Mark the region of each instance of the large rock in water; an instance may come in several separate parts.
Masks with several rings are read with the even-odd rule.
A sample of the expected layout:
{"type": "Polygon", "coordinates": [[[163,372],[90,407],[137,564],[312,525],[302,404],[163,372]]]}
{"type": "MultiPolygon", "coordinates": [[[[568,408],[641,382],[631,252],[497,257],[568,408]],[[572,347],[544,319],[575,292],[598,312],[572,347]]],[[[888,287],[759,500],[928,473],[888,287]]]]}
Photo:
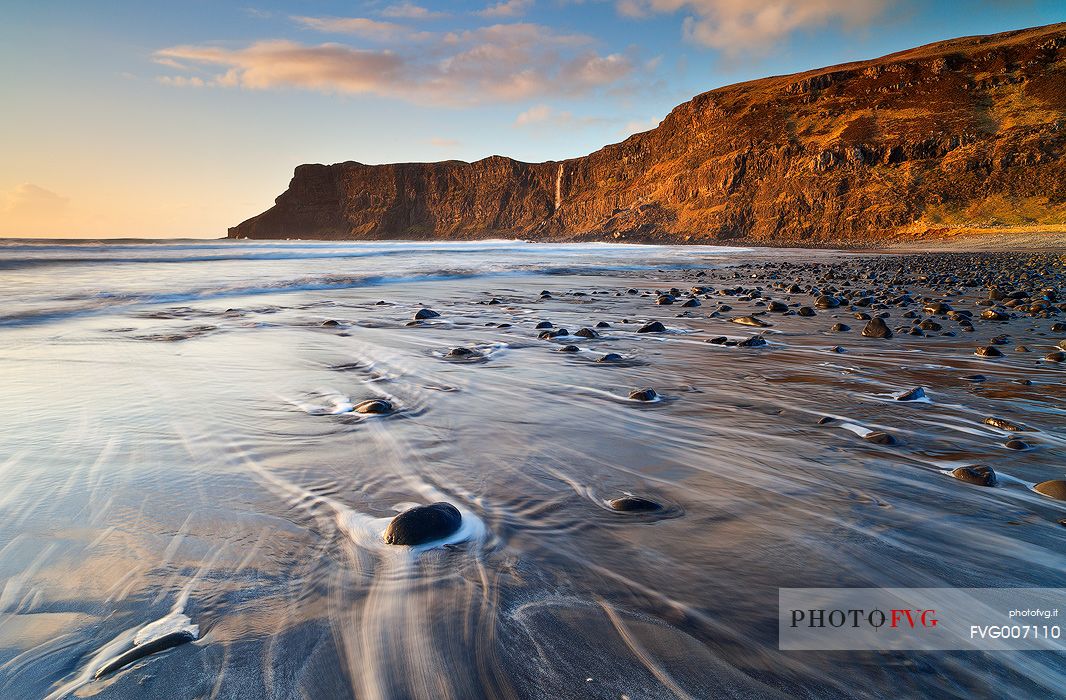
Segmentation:
{"type": "Polygon", "coordinates": [[[965,466],[954,469],[951,473],[956,479],[972,484],[982,486],[991,487],[997,484],[997,475],[991,467],[977,465],[979,466],[965,466]]]}
{"type": "Polygon", "coordinates": [[[1043,495],[1059,500],[1066,500],[1066,480],[1048,480],[1035,485],[1034,490],[1043,495]]]}
{"type": "Polygon", "coordinates": [[[272,208],[230,229],[231,238],[433,239],[518,237],[538,240],[683,241],[746,240],[772,243],[886,240],[906,230],[938,229],[945,202],[963,218],[955,224],[980,224],[1024,205],[1038,224],[1055,222],[1055,203],[1066,201],[1066,130],[1059,125],[1066,106],[1061,67],[1066,54],[1066,24],[944,41],[875,59],[722,87],[700,95],[674,109],[659,126],[581,158],[530,164],[495,155],[475,162],[301,165],[272,208]]]}
{"type": "Polygon", "coordinates": [[[401,513],[393,518],[384,534],[384,539],[387,544],[402,545],[417,545],[445,538],[457,531],[461,525],[462,517],[458,509],[446,502],[438,502],[429,505],[417,506],[401,513]]]}

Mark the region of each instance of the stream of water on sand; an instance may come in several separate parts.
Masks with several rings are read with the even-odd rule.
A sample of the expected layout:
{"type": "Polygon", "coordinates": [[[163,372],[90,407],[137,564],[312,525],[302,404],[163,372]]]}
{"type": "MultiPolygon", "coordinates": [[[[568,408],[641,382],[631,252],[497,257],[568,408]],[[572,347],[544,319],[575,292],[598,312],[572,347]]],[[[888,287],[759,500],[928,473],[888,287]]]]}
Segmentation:
{"type": "MultiPolygon", "coordinates": [[[[829,316],[776,322],[763,349],[705,344],[715,334],[743,338],[752,332],[697,308],[657,307],[648,291],[694,285],[753,255],[741,249],[660,246],[177,241],[162,243],[7,243],[0,252],[0,697],[365,698],[1059,697],[1066,682],[1062,658],[1038,653],[779,652],[776,625],[778,587],[1057,586],[1066,564],[1061,504],[1033,493],[1024,485],[1062,476],[1066,426],[1061,372],[1012,357],[993,364],[972,357],[973,339],[899,339],[834,353],[829,316]],[[380,536],[390,517],[407,506],[444,500],[461,508],[465,525],[446,545],[413,549],[385,545],[380,536]],[[980,422],[992,410],[1037,427],[1040,449],[1011,454],[1002,447],[1005,433],[980,422]],[[952,465],[994,462],[1005,487],[983,490],[944,476],[952,465]],[[176,634],[183,643],[110,668],[140,634],[176,634]],[[628,493],[653,498],[668,507],[650,515],[612,512],[605,501],[628,493]],[[537,322],[575,330],[607,322],[595,338],[538,339],[537,322]],[[849,426],[893,431],[902,445],[884,447],[862,440],[849,426]],[[885,398],[915,384],[927,387],[930,401],[902,405],[885,398]],[[353,414],[352,405],[379,396],[396,408],[388,415],[353,414]],[[629,391],[649,385],[664,398],[654,404],[631,401],[629,391]],[[421,324],[407,325],[422,304],[442,314],[421,324]],[[635,333],[650,318],[664,322],[666,333],[635,333]],[[460,361],[445,356],[456,345],[478,353],[460,361]],[[959,379],[977,368],[989,379],[981,385],[959,379]],[[820,426],[823,414],[847,419],[820,426]]],[[[812,252],[761,253],[763,260],[811,259],[812,252]]]]}

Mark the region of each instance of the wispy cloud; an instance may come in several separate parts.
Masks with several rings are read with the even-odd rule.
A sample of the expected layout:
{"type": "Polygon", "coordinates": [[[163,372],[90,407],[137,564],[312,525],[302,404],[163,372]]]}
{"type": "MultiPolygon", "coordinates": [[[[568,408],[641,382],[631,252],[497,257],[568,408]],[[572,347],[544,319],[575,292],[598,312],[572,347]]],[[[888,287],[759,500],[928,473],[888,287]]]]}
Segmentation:
{"type": "MultiPolygon", "coordinates": [[[[254,89],[296,88],[330,93],[365,94],[392,97],[420,103],[461,104],[519,100],[558,95],[585,95],[601,90],[626,87],[638,67],[626,54],[601,54],[595,50],[595,40],[585,35],[562,33],[536,23],[498,24],[462,32],[420,34],[423,42],[414,47],[409,40],[379,49],[363,49],[339,43],[311,45],[285,40],[264,40],[237,49],[213,45],[183,45],[164,49],[154,54],[158,63],[196,73],[223,71],[203,82],[214,86],[254,89]]],[[[196,86],[188,74],[182,84],[179,76],[169,76],[169,85],[196,86]]]]}
{"type": "Polygon", "coordinates": [[[621,14],[631,17],[646,17],[653,14],[687,12],[682,25],[683,35],[688,41],[734,54],[766,51],[767,47],[797,30],[822,26],[835,22],[855,27],[867,25],[883,13],[893,0],[617,0],[616,7],[621,14]]]}
{"type": "Polygon", "coordinates": [[[614,120],[601,117],[577,116],[568,111],[556,109],[546,104],[538,104],[519,114],[515,119],[514,126],[519,127],[529,127],[540,128],[544,127],[559,128],[575,128],[605,124],[614,120]]]}
{"type": "Polygon", "coordinates": [[[65,215],[70,203],[68,198],[46,188],[30,183],[24,183],[7,192],[0,192],[0,211],[5,217],[15,220],[40,219],[51,219],[65,215]]]}
{"type": "Polygon", "coordinates": [[[481,16],[495,18],[503,18],[518,17],[524,15],[534,4],[534,0],[505,0],[488,6],[474,14],[481,16]]]}
{"type": "Polygon", "coordinates": [[[451,138],[437,137],[432,137],[429,141],[432,146],[440,148],[452,148],[460,145],[460,141],[451,138]]]}
{"type": "Polygon", "coordinates": [[[393,18],[419,20],[437,19],[449,16],[447,12],[433,11],[421,6],[408,2],[404,2],[397,4],[388,6],[382,9],[380,13],[383,16],[393,18]]]}
{"type": "Polygon", "coordinates": [[[398,23],[379,21],[367,18],[351,17],[324,17],[292,16],[292,20],[303,27],[324,33],[339,34],[350,34],[372,39],[384,40],[393,39],[407,33],[407,29],[398,23]]]}

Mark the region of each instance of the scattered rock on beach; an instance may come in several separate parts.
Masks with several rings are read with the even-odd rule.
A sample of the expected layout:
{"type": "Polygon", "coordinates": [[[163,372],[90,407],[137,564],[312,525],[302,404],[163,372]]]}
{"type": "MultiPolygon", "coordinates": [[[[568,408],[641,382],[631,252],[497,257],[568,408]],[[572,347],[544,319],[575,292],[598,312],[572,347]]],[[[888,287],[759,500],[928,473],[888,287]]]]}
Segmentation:
{"type": "Polygon", "coordinates": [[[446,502],[438,502],[432,504],[414,507],[395,516],[389,524],[384,534],[385,543],[393,545],[417,545],[445,538],[457,531],[461,525],[462,517],[458,509],[446,502]]]}
{"type": "Polygon", "coordinates": [[[1061,500],[1066,500],[1066,480],[1057,479],[1046,481],[1036,484],[1033,488],[1036,492],[1054,499],[1061,500]]]}
{"type": "Polygon", "coordinates": [[[647,402],[656,400],[659,396],[655,390],[651,388],[644,388],[640,389],[634,390],[629,394],[629,399],[638,401],[647,402]]]}
{"type": "Polygon", "coordinates": [[[423,320],[440,317],[439,313],[431,309],[427,308],[420,308],[414,315],[414,320],[423,320]]]}
{"type": "Polygon", "coordinates": [[[892,339],[892,332],[881,318],[873,318],[866,324],[861,333],[863,337],[878,339],[892,339]]]}
{"type": "Polygon", "coordinates": [[[663,506],[655,501],[641,497],[628,495],[607,501],[610,508],[616,511],[623,512],[638,513],[657,512],[663,510],[663,506]]]}
{"type": "Polygon", "coordinates": [[[730,319],[730,322],[742,325],[757,327],[766,327],[772,325],[752,316],[743,316],[741,317],[737,317],[730,319]]]}
{"type": "Polygon", "coordinates": [[[369,399],[357,404],[353,409],[355,412],[363,414],[384,414],[393,411],[393,405],[388,401],[384,399],[369,399]]]}
{"type": "Polygon", "coordinates": [[[660,321],[652,321],[645,324],[638,329],[636,333],[656,333],[665,332],[666,328],[660,321]]]}
{"type": "Polygon", "coordinates": [[[894,437],[887,433],[879,431],[873,431],[864,435],[864,439],[872,443],[882,445],[893,445],[897,442],[894,437]]]}
{"type": "Polygon", "coordinates": [[[983,420],[984,424],[1007,431],[1018,432],[1023,432],[1028,429],[1021,425],[1008,420],[996,417],[989,417],[983,420]]]}
{"type": "Polygon", "coordinates": [[[894,394],[893,397],[896,401],[915,401],[926,397],[926,393],[922,387],[916,387],[894,394]]]}
{"type": "Polygon", "coordinates": [[[957,479],[964,482],[981,486],[991,487],[996,485],[997,481],[997,477],[995,471],[991,468],[986,466],[976,465],[974,466],[965,466],[957,468],[951,472],[952,476],[957,479]]]}

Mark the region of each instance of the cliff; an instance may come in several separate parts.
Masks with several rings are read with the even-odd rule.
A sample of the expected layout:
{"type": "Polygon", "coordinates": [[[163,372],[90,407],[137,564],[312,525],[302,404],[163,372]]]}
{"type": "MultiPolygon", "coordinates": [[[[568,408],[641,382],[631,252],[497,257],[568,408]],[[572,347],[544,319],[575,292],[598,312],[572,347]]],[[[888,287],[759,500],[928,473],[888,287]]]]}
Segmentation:
{"type": "Polygon", "coordinates": [[[228,230],[231,238],[420,239],[525,238],[540,240],[604,240],[681,242],[746,241],[776,244],[864,242],[940,227],[1065,223],[1066,219],[1066,28],[1065,24],[941,42],[879,58],[787,76],[766,78],[706,92],[675,108],[657,127],[583,157],[558,162],[524,163],[496,155],[476,162],[301,165],[274,207],[228,230]]]}

